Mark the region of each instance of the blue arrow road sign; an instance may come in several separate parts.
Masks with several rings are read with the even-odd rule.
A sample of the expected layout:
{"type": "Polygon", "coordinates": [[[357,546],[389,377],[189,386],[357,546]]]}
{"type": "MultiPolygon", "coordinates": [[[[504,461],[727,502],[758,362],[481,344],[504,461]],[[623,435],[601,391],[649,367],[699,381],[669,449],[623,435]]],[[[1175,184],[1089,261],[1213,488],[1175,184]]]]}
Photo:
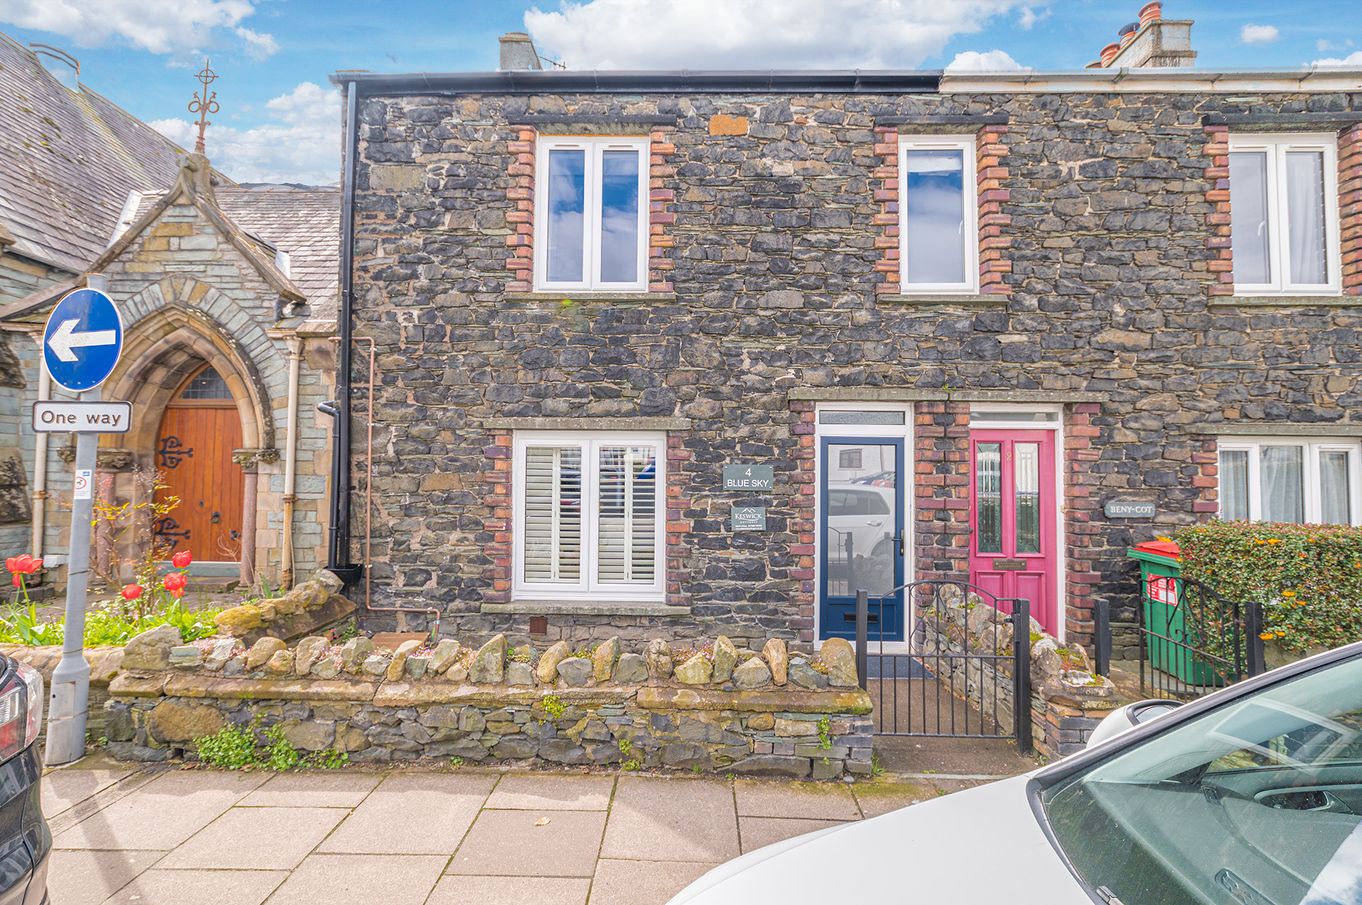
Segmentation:
{"type": "Polygon", "coordinates": [[[74,392],[82,392],[101,385],[112,372],[121,354],[123,331],[121,316],[109,296],[99,290],[83,288],[69,293],[56,305],[48,319],[44,332],[43,351],[45,363],[52,378],[59,386],[74,392]]]}

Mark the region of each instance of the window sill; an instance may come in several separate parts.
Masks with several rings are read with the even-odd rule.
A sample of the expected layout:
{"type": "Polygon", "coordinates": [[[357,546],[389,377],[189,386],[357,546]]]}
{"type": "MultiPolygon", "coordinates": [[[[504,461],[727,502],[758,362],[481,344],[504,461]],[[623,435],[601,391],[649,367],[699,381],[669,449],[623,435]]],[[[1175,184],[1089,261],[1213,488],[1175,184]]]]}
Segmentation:
{"type": "Polygon", "coordinates": [[[921,294],[889,294],[877,296],[877,301],[910,306],[952,306],[987,307],[991,306],[1004,307],[1008,304],[1008,296],[999,294],[941,293],[923,293],[921,294]]]}
{"type": "Polygon", "coordinates": [[[1362,295],[1321,294],[1323,295],[1240,295],[1213,297],[1209,304],[1214,307],[1362,307],[1362,295]]]}
{"type": "Polygon", "coordinates": [[[678,298],[676,292],[651,292],[644,290],[614,291],[547,290],[528,292],[508,292],[503,295],[503,299],[522,301],[623,302],[675,302],[678,298]]]}
{"type": "Polygon", "coordinates": [[[480,612],[484,614],[613,616],[646,616],[666,618],[688,617],[691,613],[691,606],[669,606],[662,603],[567,601],[539,601],[525,600],[502,604],[485,603],[480,606],[480,612]]]}

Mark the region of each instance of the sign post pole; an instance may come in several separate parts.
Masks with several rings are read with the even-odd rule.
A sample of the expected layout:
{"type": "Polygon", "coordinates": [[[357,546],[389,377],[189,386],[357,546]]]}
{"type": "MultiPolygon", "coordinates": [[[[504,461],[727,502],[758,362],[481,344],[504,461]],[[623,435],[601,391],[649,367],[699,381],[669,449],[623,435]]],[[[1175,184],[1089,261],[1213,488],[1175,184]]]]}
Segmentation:
{"type": "MultiPolygon", "coordinates": [[[[50,700],[45,763],[50,766],[69,763],[83,756],[85,749],[90,667],[84,655],[84,634],[89,572],[94,473],[96,467],[98,432],[83,430],[76,433],[73,492],[67,574],[65,625],[62,657],[53,674],[50,700]]],[[[69,341],[73,326],[67,320],[53,331],[50,327],[45,336],[45,354],[50,347],[57,356],[71,356],[69,341]]],[[[106,371],[81,396],[82,401],[98,401],[102,395],[98,385],[107,375],[106,371]]],[[[108,285],[102,275],[93,274],[88,277],[88,288],[102,294],[108,285]]],[[[121,324],[112,360],[107,367],[111,372],[121,341],[121,324]]]]}

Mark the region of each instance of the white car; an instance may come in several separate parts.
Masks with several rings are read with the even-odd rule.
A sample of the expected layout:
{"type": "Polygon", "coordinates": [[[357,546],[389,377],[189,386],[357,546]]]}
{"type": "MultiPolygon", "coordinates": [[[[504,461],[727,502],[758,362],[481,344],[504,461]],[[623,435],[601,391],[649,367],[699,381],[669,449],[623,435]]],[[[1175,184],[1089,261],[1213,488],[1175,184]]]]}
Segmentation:
{"type": "Polygon", "coordinates": [[[1173,710],[1166,702],[1130,705],[1106,718],[1086,750],[1031,773],[919,804],[871,820],[830,828],[753,851],[706,874],[671,900],[671,905],[736,905],[756,902],[1035,903],[1066,905],[1356,905],[1362,902],[1362,644],[1354,644],[1249,679],[1173,710]]]}

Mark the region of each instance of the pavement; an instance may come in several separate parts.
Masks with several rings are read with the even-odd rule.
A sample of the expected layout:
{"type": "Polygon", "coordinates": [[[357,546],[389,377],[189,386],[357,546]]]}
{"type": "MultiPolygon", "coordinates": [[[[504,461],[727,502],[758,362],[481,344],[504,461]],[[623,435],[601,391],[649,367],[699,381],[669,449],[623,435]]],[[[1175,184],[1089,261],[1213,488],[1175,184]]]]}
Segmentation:
{"type": "MultiPolygon", "coordinates": [[[[400,905],[659,905],[715,865],[771,843],[840,822],[864,819],[987,781],[986,775],[921,773],[846,784],[591,772],[505,772],[473,767],[385,770],[348,767],[340,771],[275,774],[161,767],[137,770],[95,755],[43,776],[42,801],[55,838],[48,883],[53,905],[287,905],[332,901],[400,905]]],[[[1034,765],[1014,752],[1003,768],[1013,773],[1034,765]]]]}

